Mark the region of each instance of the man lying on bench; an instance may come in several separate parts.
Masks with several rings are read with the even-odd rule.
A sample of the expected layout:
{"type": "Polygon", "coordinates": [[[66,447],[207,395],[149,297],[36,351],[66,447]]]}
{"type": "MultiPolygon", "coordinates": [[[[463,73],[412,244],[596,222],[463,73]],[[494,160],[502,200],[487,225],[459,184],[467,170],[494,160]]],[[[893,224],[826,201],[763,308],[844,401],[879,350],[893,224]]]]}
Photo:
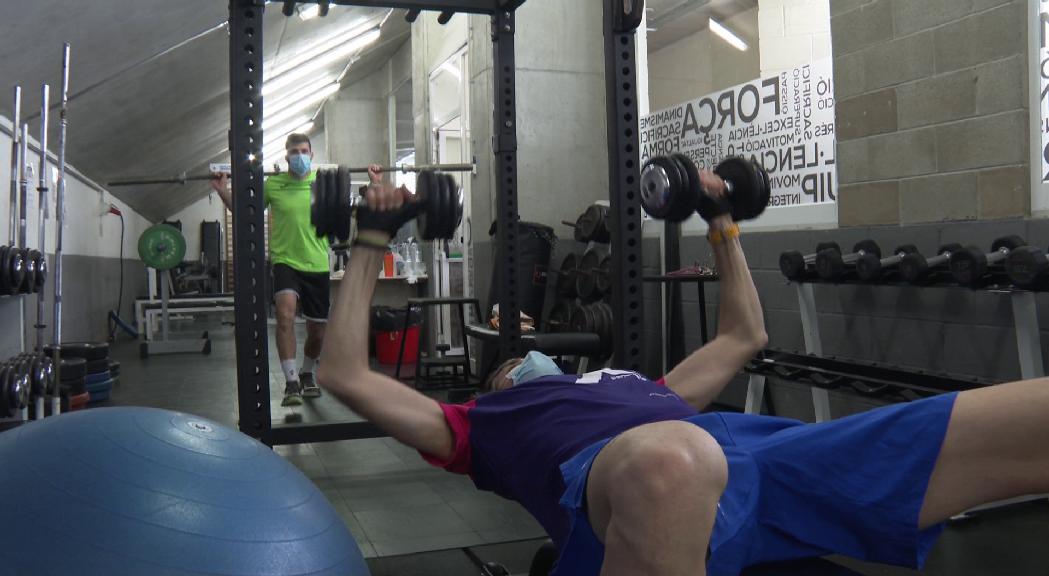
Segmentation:
{"type": "MultiPolygon", "coordinates": [[[[1049,492],[1049,379],[1012,383],[882,408],[819,425],[757,415],[700,413],[766,341],[761,307],[738,240],[738,228],[727,215],[711,218],[709,235],[722,281],[718,335],[655,383],[637,374],[607,370],[580,376],[563,374],[549,358],[537,353],[506,362],[486,381],[485,394],[467,405],[444,405],[368,368],[368,311],[388,238],[406,219],[397,210],[407,199],[400,191],[374,187],[367,192],[369,210],[358,211],[359,238],[333,312],[318,375],[320,383],[351,408],[444,469],[470,475],[477,487],[520,502],[543,526],[562,552],[554,575],[732,575],[749,565],[837,553],[875,562],[921,567],[945,520],[976,505],[1022,495],[1049,492]]],[[[723,181],[706,171],[701,180],[709,194],[723,195],[723,181]]]]}

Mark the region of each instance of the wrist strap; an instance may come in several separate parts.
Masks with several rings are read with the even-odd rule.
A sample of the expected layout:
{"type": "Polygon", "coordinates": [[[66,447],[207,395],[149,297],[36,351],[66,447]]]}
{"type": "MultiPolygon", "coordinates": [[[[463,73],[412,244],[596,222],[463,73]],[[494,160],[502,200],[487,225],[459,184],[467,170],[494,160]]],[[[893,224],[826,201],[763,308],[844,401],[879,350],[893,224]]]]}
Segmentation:
{"type": "Polygon", "coordinates": [[[367,230],[359,230],[357,236],[352,245],[382,250],[387,250],[389,247],[389,238],[384,239],[382,238],[383,234],[374,234],[367,230]]]}
{"type": "Polygon", "coordinates": [[[726,242],[729,240],[737,238],[740,236],[740,229],[737,223],[733,223],[731,226],[723,230],[710,229],[707,236],[709,243],[713,246],[717,246],[726,242]]]}

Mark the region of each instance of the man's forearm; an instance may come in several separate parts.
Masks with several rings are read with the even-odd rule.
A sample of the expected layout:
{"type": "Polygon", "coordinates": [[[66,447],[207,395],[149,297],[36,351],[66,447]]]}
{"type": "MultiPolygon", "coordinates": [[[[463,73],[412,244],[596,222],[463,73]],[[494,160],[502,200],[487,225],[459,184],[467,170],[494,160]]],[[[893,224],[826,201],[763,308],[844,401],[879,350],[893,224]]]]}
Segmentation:
{"type": "MultiPolygon", "coordinates": [[[[719,298],[718,335],[731,334],[745,341],[751,341],[762,346],[766,338],[761,305],[738,238],[727,238],[713,247],[716,265],[720,279],[719,298]]],[[[714,224],[719,229],[728,228],[723,224],[714,224]]]]}
{"type": "Polygon", "coordinates": [[[228,210],[233,211],[233,207],[232,194],[231,189],[228,187],[222,190],[216,190],[220,198],[228,210]]]}
{"type": "Polygon", "coordinates": [[[383,258],[383,251],[358,245],[353,251],[330,315],[320,365],[323,370],[330,374],[346,374],[368,369],[368,343],[370,306],[383,258]]]}

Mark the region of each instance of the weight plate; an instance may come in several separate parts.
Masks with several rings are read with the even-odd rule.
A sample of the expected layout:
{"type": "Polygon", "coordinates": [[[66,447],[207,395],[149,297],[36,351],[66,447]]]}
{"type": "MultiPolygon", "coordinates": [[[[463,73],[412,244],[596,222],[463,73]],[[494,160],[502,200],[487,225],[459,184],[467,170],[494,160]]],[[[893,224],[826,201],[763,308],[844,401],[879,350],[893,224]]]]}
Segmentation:
{"type": "Polygon", "coordinates": [[[842,254],[838,250],[826,249],[817,254],[815,262],[816,271],[820,278],[824,280],[832,280],[841,276],[844,271],[844,264],[842,254]]]}
{"type": "Polygon", "coordinates": [[[841,251],[840,247],[838,243],[834,241],[830,241],[828,242],[824,242],[818,243],[815,252],[816,255],[824,249],[829,249],[837,251],[840,253],[841,251]]]}
{"type": "Polygon", "coordinates": [[[881,276],[882,269],[881,260],[877,255],[870,253],[865,253],[857,258],[855,264],[857,276],[860,280],[867,282],[873,281],[877,279],[881,276]]]}
{"type": "Polygon", "coordinates": [[[678,222],[688,218],[691,214],[691,209],[687,214],[683,214],[684,210],[680,210],[683,193],[681,178],[678,168],[668,157],[652,157],[644,166],[641,176],[641,203],[644,210],[653,218],[678,222]]]}
{"type": "Polygon", "coordinates": [[[109,362],[107,358],[88,361],[86,365],[86,374],[89,376],[108,372],[109,368],[109,362]]]}
{"type": "Polygon", "coordinates": [[[806,268],[804,255],[798,251],[794,250],[781,253],[779,260],[779,267],[783,276],[790,280],[797,280],[804,276],[806,268]]]}
{"type": "Polygon", "coordinates": [[[14,388],[9,380],[9,375],[10,369],[6,366],[0,366],[0,417],[9,417],[13,416],[17,410],[17,392],[14,388]]]}
{"type": "Polygon", "coordinates": [[[159,270],[168,270],[174,268],[180,264],[185,256],[186,246],[185,239],[177,228],[167,224],[157,224],[149,228],[139,237],[138,250],[140,258],[146,266],[159,270]]]}
{"type": "Polygon", "coordinates": [[[963,285],[973,285],[983,276],[986,270],[987,262],[986,256],[977,246],[971,246],[956,252],[952,253],[950,261],[950,269],[953,276],[957,282],[963,285]]]}
{"type": "Polygon", "coordinates": [[[75,380],[84,377],[86,373],[86,368],[87,360],[74,357],[70,358],[63,357],[61,360],[61,378],[62,382],[75,380]]]}
{"type": "Polygon", "coordinates": [[[348,169],[344,166],[340,166],[337,171],[336,179],[338,188],[337,193],[337,225],[336,236],[340,242],[345,242],[350,238],[352,217],[351,210],[350,197],[352,193],[352,177],[348,169]]]}
{"type": "Polygon", "coordinates": [[[40,292],[46,284],[47,272],[47,265],[46,258],[40,251],[33,250],[31,253],[34,259],[36,269],[35,284],[34,292],[40,292]]]}
{"type": "MultiPolygon", "coordinates": [[[[97,360],[109,357],[109,344],[105,342],[66,342],[61,345],[61,356],[63,360],[70,358],[84,358],[88,360],[97,360]]],[[[44,353],[49,356],[54,356],[54,347],[51,345],[44,345],[44,353]]]]}
{"type": "Polygon", "coordinates": [[[877,258],[881,258],[881,250],[877,243],[869,239],[867,240],[863,240],[855,244],[853,248],[854,253],[862,252],[875,255],[877,258]]]}
{"type": "Polygon", "coordinates": [[[23,280],[20,286],[19,292],[28,294],[32,292],[35,287],[36,265],[27,249],[16,249],[22,259],[24,272],[23,280]]]}
{"type": "Polygon", "coordinates": [[[1023,287],[1032,287],[1043,279],[1049,271],[1049,258],[1042,249],[1032,246],[1024,246],[1011,251],[1005,263],[1006,272],[1012,282],[1023,287]]]}
{"type": "Polygon", "coordinates": [[[447,224],[442,218],[445,212],[444,206],[447,193],[446,189],[447,185],[441,174],[434,172],[431,177],[434,185],[431,191],[430,201],[426,207],[430,229],[430,233],[434,239],[439,239],[444,237],[444,229],[447,224]]]}
{"type": "Polygon", "coordinates": [[[319,236],[330,239],[333,234],[333,229],[334,215],[331,211],[330,207],[331,199],[331,190],[326,176],[327,169],[317,171],[315,178],[317,189],[317,207],[319,214],[319,221],[320,225],[317,231],[319,236]]]}
{"type": "Polygon", "coordinates": [[[729,157],[715,167],[714,172],[725,181],[731,182],[732,191],[728,198],[728,202],[732,207],[732,217],[736,222],[754,218],[763,211],[760,195],[763,184],[758,178],[751,162],[741,157],[729,157]]]}
{"type": "Polygon", "coordinates": [[[437,223],[433,219],[431,213],[431,209],[434,197],[437,193],[438,188],[437,178],[433,171],[426,170],[419,173],[417,180],[417,201],[421,203],[422,208],[416,217],[418,230],[421,237],[427,240],[432,240],[436,238],[431,228],[436,227],[437,223]]]}
{"type": "Polygon", "coordinates": [[[444,178],[446,183],[448,192],[445,198],[445,216],[448,224],[445,229],[446,233],[443,237],[449,239],[454,238],[461,222],[460,199],[460,188],[456,180],[451,174],[444,173],[440,175],[444,178]]]}
{"type": "Polygon", "coordinates": [[[9,294],[16,294],[20,292],[24,282],[25,277],[27,273],[25,259],[25,254],[23,250],[15,247],[10,247],[7,261],[8,267],[8,280],[9,294]]]}
{"type": "Polygon", "coordinates": [[[10,294],[9,273],[10,263],[8,259],[11,247],[4,245],[0,247],[0,294],[10,294]]]}
{"type": "Polygon", "coordinates": [[[314,176],[314,180],[311,184],[311,223],[315,230],[315,236],[320,237],[325,236],[325,216],[323,208],[324,202],[322,197],[323,179],[319,177],[319,172],[314,176]]]}
{"type": "Polygon", "coordinates": [[[576,280],[576,290],[580,298],[587,300],[593,300],[601,295],[597,293],[596,286],[596,280],[595,276],[600,264],[600,253],[592,249],[585,252],[579,262],[579,268],[576,280]]]}
{"type": "Polygon", "coordinates": [[[547,320],[548,330],[552,332],[560,332],[567,331],[573,310],[573,303],[569,300],[562,299],[555,302],[550,312],[547,320]]]}
{"type": "Polygon", "coordinates": [[[1011,250],[1027,245],[1026,241],[1021,237],[1017,235],[1011,235],[999,238],[994,241],[991,248],[991,252],[996,252],[1003,248],[1007,248],[1011,250]]]}
{"type": "Polygon", "coordinates": [[[588,227],[586,221],[588,215],[585,210],[576,220],[573,235],[575,241],[583,243],[587,242],[585,231],[588,227]]]}
{"type": "Polygon", "coordinates": [[[590,205],[577,220],[577,228],[579,235],[579,240],[583,242],[589,242],[594,240],[594,236],[598,225],[599,215],[596,205],[590,205]]]}
{"type": "Polygon", "coordinates": [[[598,269],[595,274],[596,289],[603,294],[611,294],[611,259],[610,255],[606,255],[601,258],[598,269]]]}
{"type": "Polygon", "coordinates": [[[679,153],[672,156],[677,162],[688,183],[684,188],[687,193],[687,197],[689,200],[688,208],[689,216],[696,211],[698,195],[703,193],[699,169],[697,165],[688,157],[679,153]]]}
{"type": "Polygon", "coordinates": [[[327,169],[320,172],[317,177],[324,179],[326,220],[326,235],[330,242],[334,242],[337,237],[340,215],[338,201],[337,169],[327,169]]]}
{"type": "Polygon", "coordinates": [[[558,292],[563,296],[574,296],[576,292],[576,276],[579,263],[577,255],[570,253],[564,257],[558,270],[557,287],[558,292]]]}

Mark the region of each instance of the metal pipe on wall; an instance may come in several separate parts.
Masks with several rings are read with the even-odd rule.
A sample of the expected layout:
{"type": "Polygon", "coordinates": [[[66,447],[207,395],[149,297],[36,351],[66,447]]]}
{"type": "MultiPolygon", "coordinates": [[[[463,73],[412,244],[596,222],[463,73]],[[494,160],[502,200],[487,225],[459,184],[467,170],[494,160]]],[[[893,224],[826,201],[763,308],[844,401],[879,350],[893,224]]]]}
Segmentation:
{"type": "Polygon", "coordinates": [[[18,176],[20,145],[17,128],[20,122],[21,110],[21,86],[14,86],[13,125],[13,133],[11,150],[10,191],[9,239],[9,245],[15,246],[17,235],[17,208],[19,185],[18,176]]]}

